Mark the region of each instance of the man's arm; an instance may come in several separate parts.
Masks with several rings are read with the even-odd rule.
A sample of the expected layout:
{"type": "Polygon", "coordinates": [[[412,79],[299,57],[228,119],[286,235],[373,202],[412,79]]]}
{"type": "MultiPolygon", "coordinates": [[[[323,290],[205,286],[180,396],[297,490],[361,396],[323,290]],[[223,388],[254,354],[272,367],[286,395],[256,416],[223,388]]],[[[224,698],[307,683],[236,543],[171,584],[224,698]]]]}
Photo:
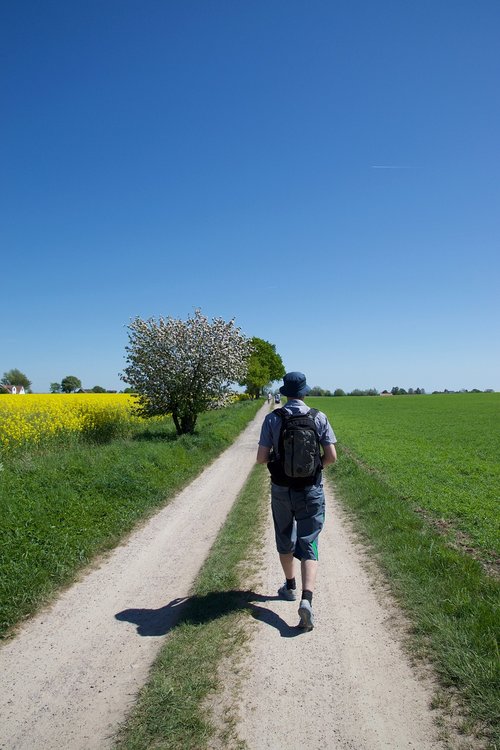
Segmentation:
{"type": "Polygon", "coordinates": [[[256,464],[264,464],[268,463],[270,455],[270,448],[259,445],[256,458],[256,464]]]}
{"type": "Polygon", "coordinates": [[[323,447],[323,452],[322,461],[323,467],[325,467],[336,462],[337,458],[336,450],[334,444],[328,444],[323,447]]]}

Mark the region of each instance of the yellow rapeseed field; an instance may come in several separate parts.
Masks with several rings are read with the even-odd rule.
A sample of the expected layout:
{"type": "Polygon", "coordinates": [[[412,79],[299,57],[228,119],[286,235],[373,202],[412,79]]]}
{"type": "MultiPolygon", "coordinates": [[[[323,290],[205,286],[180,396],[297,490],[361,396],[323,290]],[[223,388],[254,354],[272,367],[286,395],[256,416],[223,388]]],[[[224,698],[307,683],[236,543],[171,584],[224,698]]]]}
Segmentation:
{"type": "Polygon", "coordinates": [[[134,398],[128,394],[28,394],[24,395],[0,395],[0,448],[7,450],[23,445],[39,445],[54,436],[72,433],[86,433],[90,434],[108,424],[118,422],[136,422],[140,419],[132,414],[134,398]]]}

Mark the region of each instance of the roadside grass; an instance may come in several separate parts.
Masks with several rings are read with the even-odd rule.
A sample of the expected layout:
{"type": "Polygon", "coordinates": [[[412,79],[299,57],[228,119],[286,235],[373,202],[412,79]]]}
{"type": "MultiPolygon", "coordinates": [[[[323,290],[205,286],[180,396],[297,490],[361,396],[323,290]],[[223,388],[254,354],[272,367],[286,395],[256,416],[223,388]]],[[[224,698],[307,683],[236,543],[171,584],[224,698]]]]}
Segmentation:
{"type": "Polygon", "coordinates": [[[207,698],[219,687],[217,669],[220,660],[237,654],[246,638],[242,617],[249,609],[252,593],[243,589],[248,579],[242,568],[259,541],[266,515],[263,511],[268,497],[269,481],[265,467],[256,465],[236,501],[195,583],[177,625],[173,628],[152,670],[148,684],[142,690],[138,701],[121,732],[116,746],[118,750],[143,750],[154,747],[160,750],[191,750],[205,748],[215,731],[206,704],[207,698]]]}
{"type": "Polygon", "coordinates": [[[371,472],[340,447],[339,462],[327,472],[338,489],[342,502],[351,512],[355,525],[369,545],[389,581],[396,596],[412,623],[410,646],[415,654],[430,658],[443,686],[452,697],[451,705],[460,703],[461,731],[487,739],[492,750],[500,749],[500,660],[498,646],[500,623],[500,589],[498,580],[487,575],[479,562],[459,549],[455,548],[417,513],[393,485],[380,474],[371,472]]]}
{"type": "Polygon", "coordinates": [[[196,434],[177,437],[171,419],[153,420],[149,425],[136,425],[131,437],[103,444],[71,440],[58,442],[48,448],[19,451],[3,458],[0,467],[0,636],[48,600],[59,587],[72,581],[77,571],[90,562],[96,554],[111,548],[142,519],[161,507],[228,446],[255,415],[262,402],[248,401],[200,415],[196,434]]]}

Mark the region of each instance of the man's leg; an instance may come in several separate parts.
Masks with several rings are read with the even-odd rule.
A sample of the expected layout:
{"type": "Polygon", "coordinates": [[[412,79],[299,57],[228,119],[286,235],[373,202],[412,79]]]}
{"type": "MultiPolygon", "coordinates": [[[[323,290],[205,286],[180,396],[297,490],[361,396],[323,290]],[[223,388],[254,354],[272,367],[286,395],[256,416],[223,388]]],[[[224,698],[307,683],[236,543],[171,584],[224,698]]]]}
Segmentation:
{"type": "Polygon", "coordinates": [[[312,611],[312,601],[318,566],[318,537],[324,522],[324,496],[323,489],[320,485],[307,488],[294,494],[294,502],[297,524],[297,535],[296,552],[301,560],[302,594],[299,609],[300,622],[299,627],[309,630],[314,627],[314,619],[312,611]]]}
{"type": "Polygon", "coordinates": [[[302,589],[312,592],[314,591],[318,565],[318,560],[306,560],[302,559],[301,562],[302,589]]]}
{"type": "Polygon", "coordinates": [[[291,506],[289,488],[272,484],[271,497],[271,502],[277,550],[282,568],[287,582],[278,590],[278,595],[283,598],[292,601],[296,599],[295,591],[296,587],[294,571],[295,567],[293,553],[295,545],[294,515],[291,506]]]}
{"type": "Polygon", "coordinates": [[[312,600],[318,565],[317,560],[309,559],[301,559],[302,592],[300,604],[298,612],[300,619],[299,627],[310,630],[314,627],[314,618],[312,610],[312,600]]]}
{"type": "Polygon", "coordinates": [[[295,566],[293,553],[285,553],[287,554],[280,553],[279,556],[285,577],[288,580],[294,578],[295,574],[294,572],[295,566]]]}

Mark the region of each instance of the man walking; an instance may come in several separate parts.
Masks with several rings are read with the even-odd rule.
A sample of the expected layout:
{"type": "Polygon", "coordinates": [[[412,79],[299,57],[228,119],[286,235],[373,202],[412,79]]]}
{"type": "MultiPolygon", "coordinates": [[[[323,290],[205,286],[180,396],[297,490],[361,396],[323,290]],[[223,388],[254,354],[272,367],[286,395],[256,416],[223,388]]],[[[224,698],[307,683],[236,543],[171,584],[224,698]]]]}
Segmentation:
{"type": "Polygon", "coordinates": [[[289,372],[284,377],[284,383],[279,392],[288,398],[285,407],[274,411],[267,415],[262,426],[257,455],[257,463],[267,463],[271,474],[271,502],[277,549],[286,581],[277,593],[288,601],[296,601],[296,584],[294,568],[294,558],[300,559],[301,566],[302,594],[298,611],[300,619],[299,627],[310,631],[314,625],[312,602],[318,563],[318,537],[324,523],[325,505],[322,477],[322,468],[336,461],[335,436],[325,414],[308,408],[302,399],[310,392],[305,375],[299,372],[289,372]],[[290,445],[294,445],[295,455],[303,453],[302,444],[310,447],[309,456],[312,461],[302,460],[303,465],[310,468],[295,467],[290,445]],[[320,457],[319,445],[323,451],[320,457]]]}

